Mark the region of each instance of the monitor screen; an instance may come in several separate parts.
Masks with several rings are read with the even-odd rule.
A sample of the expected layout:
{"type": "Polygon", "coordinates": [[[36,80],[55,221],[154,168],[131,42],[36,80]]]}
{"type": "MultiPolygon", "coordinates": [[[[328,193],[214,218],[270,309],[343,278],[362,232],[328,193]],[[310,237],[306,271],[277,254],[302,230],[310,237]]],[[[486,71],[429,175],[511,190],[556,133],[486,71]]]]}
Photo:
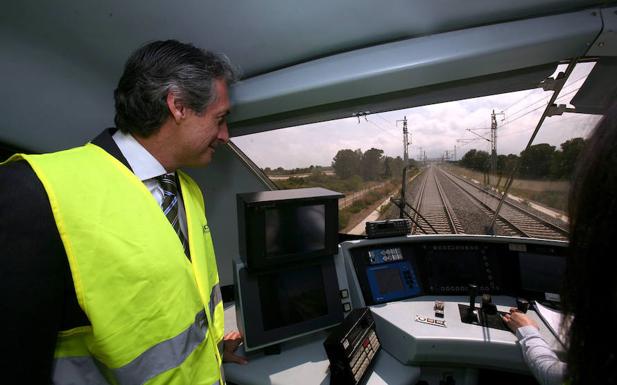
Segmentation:
{"type": "Polygon", "coordinates": [[[560,293],[562,284],[563,277],[565,272],[566,262],[565,258],[558,256],[547,255],[521,252],[519,255],[519,263],[521,282],[521,288],[525,290],[546,293],[560,293]]]}
{"type": "Polygon", "coordinates": [[[328,311],[328,306],[324,289],[322,273],[320,265],[307,268],[271,274],[261,277],[258,284],[264,330],[270,330],[314,319],[326,315],[328,311]]]}
{"type": "Polygon", "coordinates": [[[375,270],[375,276],[379,290],[380,294],[384,295],[393,292],[397,292],[401,291],[405,289],[403,282],[401,278],[401,270],[397,267],[395,268],[391,268],[375,270]]]}
{"type": "Polygon", "coordinates": [[[238,324],[241,328],[245,342],[245,350],[250,351],[274,344],[335,325],[343,319],[343,310],[341,303],[337,274],[333,258],[329,258],[307,265],[290,267],[272,272],[253,274],[242,264],[234,260],[234,283],[236,287],[236,305],[239,316],[238,324]]]}
{"type": "Polygon", "coordinates": [[[282,256],[292,254],[310,252],[324,249],[326,240],[326,211],[324,203],[319,205],[293,206],[293,205],[268,208],[265,213],[265,244],[266,252],[270,257],[275,256],[282,256]]]}
{"type": "Polygon", "coordinates": [[[240,258],[246,263],[246,267],[253,273],[260,273],[293,266],[298,263],[312,262],[324,257],[330,257],[338,252],[338,200],[342,194],[320,188],[303,189],[279,190],[237,194],[238,236],[240,258]]]}
{"type": "Polygon", "coordinates": [[[486,286],[488,281],[482,256],[478,251],[435,251],[428,253],[429,259],[429,281],[434,290],[443,287],[466,287],[470,283],[475,283],[480,286],[486,286]]]}

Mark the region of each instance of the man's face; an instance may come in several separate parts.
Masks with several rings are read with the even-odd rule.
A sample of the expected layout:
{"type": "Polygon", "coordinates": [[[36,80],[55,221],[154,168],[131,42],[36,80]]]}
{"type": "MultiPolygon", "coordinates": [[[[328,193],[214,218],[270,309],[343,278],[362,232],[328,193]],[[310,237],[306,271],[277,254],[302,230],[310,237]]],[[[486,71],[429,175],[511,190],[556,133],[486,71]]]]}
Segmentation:
{"type": "Polygon", "coordinates": [[[217,98],[200,115],[189,109],[185,119],[178,129],[176,139],[176,156],[182,166],[206,166],[212,159],[216,147],[220,144],[224,144],[229,140],[229,136],[226,119],[229,112],[230,104],[226,82],[221,79],[216,79],[213,84],[214,92],[217,98]]]}

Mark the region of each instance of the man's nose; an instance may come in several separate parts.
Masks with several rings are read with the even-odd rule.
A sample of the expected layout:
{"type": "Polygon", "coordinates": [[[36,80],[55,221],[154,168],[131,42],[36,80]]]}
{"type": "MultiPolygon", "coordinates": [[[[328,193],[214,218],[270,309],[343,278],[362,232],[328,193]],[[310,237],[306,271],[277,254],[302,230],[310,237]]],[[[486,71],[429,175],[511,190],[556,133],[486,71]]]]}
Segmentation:
{"type": "Polygon", "coordinates": [[[217,138],[218,140],[224,143],[227,143],[229,140],[229,133],[227,123],[224,123],[223,127],[220,129],[217,138]]]}

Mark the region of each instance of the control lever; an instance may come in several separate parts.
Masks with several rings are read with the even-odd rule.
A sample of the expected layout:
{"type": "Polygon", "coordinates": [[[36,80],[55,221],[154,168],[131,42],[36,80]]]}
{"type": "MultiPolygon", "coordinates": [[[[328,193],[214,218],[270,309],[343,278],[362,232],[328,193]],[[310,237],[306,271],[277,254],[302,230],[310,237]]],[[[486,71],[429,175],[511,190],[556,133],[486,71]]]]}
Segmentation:
{"type": "Polygon", "coordinates": [[[469,284],[468,286],[469,296],[469,306],[467,316],[467,320],[470,322],[474,320],[475,318],[474,312],[475,308],[475,298],[477,294],[477,285],[473,284],[469,284]]]}
{"type": "Polygon", "coordinates": [[[493,315],[497,314],[497,310],[496,306],[493,302],[492,304],[492,299],[490,294],[483,294],[482,299],[482,310],[485,314],[489,315],[493,315]]]}
{"type": "Polygon", "coordinates": [[[481,305],[476,316],[474,313],[475,307],[475,298],[478,292],[478,287],[474,284],[468,284],[469,294],[469,306],[461,304],[458,305],[461,322],[476,325],[482,327],[507,331],[510,329],[506,326],[501,317],[502,313],[498,312],[496,304],[493,303],[491,295],[487,293],[482,295],[481,300],[481,305]]]}

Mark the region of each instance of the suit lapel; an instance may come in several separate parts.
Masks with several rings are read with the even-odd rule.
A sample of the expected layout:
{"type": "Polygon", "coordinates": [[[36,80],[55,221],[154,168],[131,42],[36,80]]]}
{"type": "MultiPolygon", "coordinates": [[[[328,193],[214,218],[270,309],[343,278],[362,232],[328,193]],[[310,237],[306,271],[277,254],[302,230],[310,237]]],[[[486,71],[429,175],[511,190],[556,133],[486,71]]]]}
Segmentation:
{"type": "Polygon", "coordinates": [[[111,155],[118,160],[130,170],[133,171],[128,162],[111,136],[118,130],[115,128],[107,128],[90,142],[100,147],[111,155]]]}

